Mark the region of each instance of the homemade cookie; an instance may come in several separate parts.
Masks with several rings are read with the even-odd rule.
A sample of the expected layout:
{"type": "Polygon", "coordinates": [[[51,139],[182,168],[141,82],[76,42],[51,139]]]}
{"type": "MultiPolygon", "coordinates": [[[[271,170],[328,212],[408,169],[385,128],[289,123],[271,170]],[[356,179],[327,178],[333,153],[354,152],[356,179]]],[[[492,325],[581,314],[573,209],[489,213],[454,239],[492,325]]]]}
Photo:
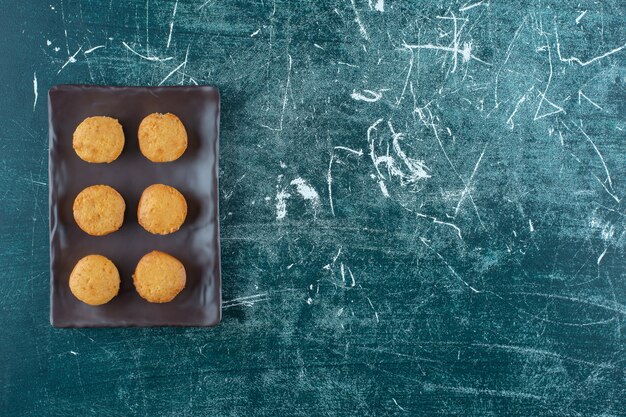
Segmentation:
{"type": "Polygon", "coordinates": [[[104,116],[96,116],[87,118],[78,125],[73,135],[73,147],[78,156],[84,161],[92,163],[109,163],[117,159],[123,149],[125,140],[122,127],[116,119],[104,116]]]}
{"type": "Polygon", "coordinates": [[[74,201],[73,208],[74,219],[80,228],[89,235],[98,236],[106,235],[118,230],[123,224],[125,208],[125,203],[123,198],[116,190],[109,186],[105,185],[95,185],[86,188],[78,194],[74,201]]]}
{"type": "Polygon", "coordinates": [[[150,233],[162,235],[173,233],[179,229],[185,220],[187,213],[187,204],[183,195],[173,187],[161,184],[154,184],[145,189],[142,194],[139,203],[137,213],[138,221],[141,226],[150,233]]]}
{"type": "Polygon", "coordinates": [[[110,260],[103,256],[99,255],[89,255],[79,260],[72,271],[69,280],[69,287],[74,296],[84,303],[95,306],[104,304],[108,302],[118,294],[120,286],[120,275],[115,265],[110,260]]]}
{"type": "Polygon", "coordinates": [[[187,133],[185,127],[177,116],[170,113],[164,114],[158,113],[154,113],[145,117],[140,124],[138,131],[139,146],[142,154],[152,162],[169,162],[178,159],[185,151],[187,147],[187,133]]]}
{"type": "Polygon", "coordinates": [[[185,269],[182,263],[171,255],[158,251],[153,251],[143,256],[137,266],[133,278],[134,286],[141,297],[150,302],[155,303],[163,303],[171,301],[185,287],[186,279],[186,274],[185,269]]]}

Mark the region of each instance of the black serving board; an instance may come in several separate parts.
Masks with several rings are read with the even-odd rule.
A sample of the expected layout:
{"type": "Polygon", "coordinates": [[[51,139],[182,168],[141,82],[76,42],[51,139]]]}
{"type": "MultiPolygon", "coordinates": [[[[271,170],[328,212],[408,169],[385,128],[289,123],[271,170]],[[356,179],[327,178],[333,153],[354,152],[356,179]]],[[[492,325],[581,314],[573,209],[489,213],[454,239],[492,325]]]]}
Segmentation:
{"type": "Polygon", "coordinates": [[[219,323],[221,316],[221,289],[218,208],[218,145],[220,102],[218,89],[206,86],[184,87],[123,87],[72,85],[60,85],[49,90],[49,189],[50,214],[51,324],[56,327],[190,326],[212,326],[219,323]],[[153,305],[141,298],[134,289],[131,276],[139,259],[153,249],[172,254],[184,264],[187,274],[186,287],[172,302],[153,305]],[[121,193],[126,203],[125,221],[120,230],[105,236],[90,236],[83,232],[74,221],[72,211],[73,199],[84,188],[96,184],[110,185],[121,193]],[[156,182],[176,187],[185,197],[188,204],[188,216],[180,230],[170,235],[160,236],[149,234],[137,222],[137,204],[143,190],[156,182]],[[77,261],[88,254],[101,254],[112,260],[120,272],[121,286],[119,295],[104,306],[90,306],[73,297],[68,285],[69,275],[77,261]],[[137,140],[137,129],[142,119],[152,112],[175,113],[187,128],[188,148],[180,159],[168,163],[152,163],[140,153],[137,140]],[[110,164],[92,164],[81,160],[72,148],[72,135],[77,125],[86,118],[98,115],[109,116],[119,120],[125,132],[125,147],[119,158],[110,164]]]}

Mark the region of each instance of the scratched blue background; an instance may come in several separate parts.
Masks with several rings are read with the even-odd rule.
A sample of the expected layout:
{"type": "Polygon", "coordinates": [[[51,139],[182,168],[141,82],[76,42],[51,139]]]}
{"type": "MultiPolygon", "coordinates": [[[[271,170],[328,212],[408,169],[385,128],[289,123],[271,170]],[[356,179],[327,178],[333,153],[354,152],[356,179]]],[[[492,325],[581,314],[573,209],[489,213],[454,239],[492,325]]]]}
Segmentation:
{"type": "Polygon", "coordinates": [[[623,1],[399,1],[393,0],[265,1],[86,1],[15,2],[0,0],[0,156],[0,385],[2,416],[81,415],[193,416],[204,415],[488,415],[599,416],[625,415],[626,215],[626,8],[623,1]],[[48,325],[47,90],[57,83],[133,85],[213,84],[222,91],[220,196],[224,311],[223,323],[215,329],[172,329],[57,330],[48,325]]]}

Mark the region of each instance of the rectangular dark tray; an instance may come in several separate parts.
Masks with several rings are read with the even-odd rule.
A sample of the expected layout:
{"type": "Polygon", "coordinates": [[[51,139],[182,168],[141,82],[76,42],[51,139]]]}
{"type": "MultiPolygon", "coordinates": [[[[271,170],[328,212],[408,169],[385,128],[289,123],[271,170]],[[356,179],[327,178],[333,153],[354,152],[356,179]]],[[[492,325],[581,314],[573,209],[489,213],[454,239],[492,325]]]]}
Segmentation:
{"type": "Polygon", "coordinates": [[[190,326],[214,326],[221,320],[221,284],[218,213],[218,145],[220,102],[218,89],[209,86],[156,87],[123,87],[72,85],[60,85],[49,90],[49,163],[51,324],[56,327],[190,326]],[[172,302],[161,304],[152,304],[142,299],[133,288],[132,275],[139,259],[154,249],[171,254],[184,264],[187,274],[187,285],[172,302]],[[83,188],[98,184],[107,184],[118,190],[126,201],[125,221],[120,230],[105,236],[96,237],[85,234],[75,223],[72,211],[74,198],[83,188]],[[157,182],[175,187],[186,197],[189,215],[180,230],[170,235],[158,236],[148,233],[138,223],[136,214],[139,197],[146,187],[157,182]],[[188,148],[179,160],[167,163],[152,163],[140,153],[137,137],[138,126],[144,117],[152,112],[173,113],[181,119],[188,133],[188,148]],[[98,115],[109,116],[119,120],[125,133],[125,147],[119,158],[110,164],[92,164],[82,161],[72,149],[72,135],[77,125],[86,118],[98,115]],[[112,260],[120,272],[121,285],[119,294],[107,304],[95,307],[83,303],[74,297],[69,288],[69,276],[77,261],[88,254],[100,254],[112,260]]]}

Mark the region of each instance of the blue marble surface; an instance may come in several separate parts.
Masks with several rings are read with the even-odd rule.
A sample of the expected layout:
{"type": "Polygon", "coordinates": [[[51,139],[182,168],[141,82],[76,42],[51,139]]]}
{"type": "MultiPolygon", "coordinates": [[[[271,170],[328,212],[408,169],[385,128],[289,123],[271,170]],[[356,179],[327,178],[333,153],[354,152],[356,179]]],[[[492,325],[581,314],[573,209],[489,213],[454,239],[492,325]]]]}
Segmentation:
{"type": "Polygon", "coordinates": [[[626,8],[623,1],[402,1],[386,0],[286,1],[93,1],[1,2],[0,117],[0,316],[0,407],[3,416],[80,415],[194,416],[205,415],[474,415],[625,416],[626,199],[626,8]],[[48,320],[47,89],[58,83],[121,85],[218,85],[222,94],[220,196],[224,310],[222,325],[212,329],[52,329],[48,320]]]}

